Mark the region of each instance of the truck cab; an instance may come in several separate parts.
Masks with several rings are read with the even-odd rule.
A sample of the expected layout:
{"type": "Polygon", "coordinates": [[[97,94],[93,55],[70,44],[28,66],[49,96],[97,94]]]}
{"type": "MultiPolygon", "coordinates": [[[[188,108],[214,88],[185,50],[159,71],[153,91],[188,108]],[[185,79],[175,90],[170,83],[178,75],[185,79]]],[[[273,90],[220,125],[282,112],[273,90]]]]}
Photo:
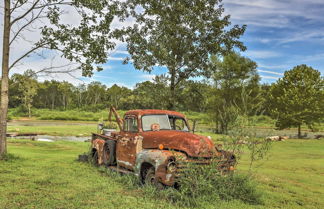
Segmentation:
{"type": "MultiPolygon", "coordinates": [[[[191,133],[188,121],[184,115],[178,112],[165,110],[132,110],[125,113],[123,119],[116,119],[119,123],[120,131],[112,132],[107,135],[99,134],[93,134],[91,144],[91,156],[97,165],[104,165],[110,168],[123,172],[131,172],[138,176],[143,183],[157,183],[168,186],[173,186],[176,182],[179,172],[182,168],[183,162],[191,162],[208,163],[210,159],[217,158],[224,158],[224,152],[217,149],[210,138],[191,133]]],[[[227,156],[225,170],[232,170],[235,163],[235,156],[227,156]]]]}

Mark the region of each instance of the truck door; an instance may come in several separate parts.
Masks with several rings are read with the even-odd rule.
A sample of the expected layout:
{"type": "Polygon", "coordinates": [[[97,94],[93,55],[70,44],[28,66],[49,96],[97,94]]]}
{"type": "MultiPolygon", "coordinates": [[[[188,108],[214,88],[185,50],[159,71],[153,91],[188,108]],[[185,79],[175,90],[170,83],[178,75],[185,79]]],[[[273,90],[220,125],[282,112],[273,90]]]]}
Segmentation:
{"type": "Polygon", "coordinates": [[[131,170],[134,170],[136,158],[137,150],[138,152],[138,147],[142,145],[142,139],[139,135],[138,130],[138,123],[137,118],[138,117],[129,115],[125,117],[124,122],[123,130],[119,139],[117,142],[116,152],[118,165],[131,170]]]}

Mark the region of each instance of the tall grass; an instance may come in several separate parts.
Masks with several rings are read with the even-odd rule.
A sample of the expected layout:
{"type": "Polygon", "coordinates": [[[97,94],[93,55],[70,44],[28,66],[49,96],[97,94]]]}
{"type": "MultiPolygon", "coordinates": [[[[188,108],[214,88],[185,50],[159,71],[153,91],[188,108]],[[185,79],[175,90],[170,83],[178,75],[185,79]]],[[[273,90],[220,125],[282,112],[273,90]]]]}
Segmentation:
{"type": "MultiPolygon", "coordinates": [[[[32,112],[32,116],[37,119],[42,120],[59,120],[80,121],[92,121],[107,120],[108,118],[108,110],[103,110],[98,112],[84,111],[76,109],[74,110],[68,110],[62,111],[58,110],[42,109],[33,109],[32,112]]],[[[28,117],[28,116],[25,112],[20,109],[22,108],[15,108],[9,110],[9,114],[8,114],[11,118],[24,117],[28,117]]],[[[126,112],[121,110],[117,112],[119,113],[121,117],[126,112]]]]}

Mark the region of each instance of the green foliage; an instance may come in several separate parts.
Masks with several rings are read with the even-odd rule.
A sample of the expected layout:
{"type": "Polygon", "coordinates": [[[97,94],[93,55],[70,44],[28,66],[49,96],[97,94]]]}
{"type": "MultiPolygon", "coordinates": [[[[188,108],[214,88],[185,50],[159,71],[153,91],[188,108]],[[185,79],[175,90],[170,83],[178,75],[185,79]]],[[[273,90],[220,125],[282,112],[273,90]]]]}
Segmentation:
{"type": "MultiPolygon", "coordinates": [[[[216,168],[217,164],[213,164],[210,166],[203,167],[199,166],[193,166],[189,167],[190,171],[186,172],[179,182],[179,189],[168,189],[165,191],[155,191],[154,196],[162,197],[180,206],[203,208],[207,202],[212,203],[217,205],[223,201],[228,201],[239,200],[247,204],[256,204],[254,205],[262,204],[260,191],[256,189],[257,185],[252,178],[242,174],[236,174],[224,176],[220,175],[216,168]]],[[[151,192],[149,189],[147,193],[151,192]]]]}
{"type": "MultiPolygon", "coordinates": [[[[277,119],[276,126],[280,129],[291,127],[299,127],[303,124],[305,124],[310,128],[312,128],[316,122],[317,123],[324,119],[324,80],[321,76],[319,71],[305,65],[299,65],[290,70],[285,72],[284,77],[271,86],[271,92],[269,100],[269,107],[271,114],[274,119],[277,119]]],[[[298,134],[300,138],[300,130],[298,134]]]]}
{"type": "Polygon", "coordinates": [[[16,161],[21,160],[21,158],[10,153],[7,153],[5,154],[1,156],[0,155],[0,160],[3,161],[13,162],[16,161]]]}
{"type": "Polygon", "coordinates": [[[137,23],[133,25],[116,31],[114,35],[127,42],[128,52],[132,55],[125,60],[126,64],[130,59],[136,69],[151,72],[155,66],[166,66],[168,70],[170,82],[170,91],[169,108],[173,110],[175,102],[174,99],[176,95],[175,90],[179,83],[191,77],[195,77],[203,75],[209,76],[210,54],[225,54],[236,47],[245,51],[245,46],[239,40],[240,36],[245,32],[245,25],[241,27],[237,25],[230,27],[230,15],[223,15],[224,9],[219,0],[195,0],[185,1],[181,0],[169,1],[159,1],[151,0],[147,1],[129,0],[124,3],[125,13],[123,18],[128,17],[133,17],[137,23]],[[139,7],[144,10],[138,10],[139,7]]]}
{"type": "MultiPolygon", "coordinates": [[[[47,16],[51,24],[44,25],[41,29],[42,38],[36,45],[43,45],[48,49],[60,51],[63,57],[74,63],[80,64],[77,68],[82,70],[82,76],[92,76],[94,70],[100,71],[104,68],[98,65],[106,63],[109,54],[108,52],[116,46],[112,41],[110,25],[116,13],[116,4],[112,1],[108,1],[94,0],[90,1],[80,0],[76,0],[68,3],[63,1],[55,0],[51,0],[49,5],[47,8],[45,16],[47,16]],[[71,5],[77,12],[81,20],[78,25],[69,24],[65,24],[60,15],[67,9],[61,5],[71,5]]],[[[70,70],[67,71],[69,74],[70,70]]]]}
{"type": "Polygon", "coordinates": [[[209,90],[208,107],[208,111],[210,114],[212,121],[215,121],[216,131],[218,133],[227,133],[230,125],[235,121],[238,115],[253,115],[258,112],[262,104],[262,98],[260,98],[260,93],[259,82],[260,78],[256,71],[257,65],[256,63],[248,58],[244,57],[237,53],[234,52],[229,54],[221,59],[215,56],[211,57],[213,76],[214,88],[209,90]]]}
{"type": "Polygon", "coordinates": [[[14,74],[11,79],[12,81],[11,89],[14,89],[16,94],[14,95],[16,102],[22,103],[24,108],[27,110],[29,118],[30,116],[31,118],[31,111],[32,105],[34,98],[37,94],[38,86],[37,77],[35,72],[31,70],[26,70],[23,75],[18,74],[14,74]]]}

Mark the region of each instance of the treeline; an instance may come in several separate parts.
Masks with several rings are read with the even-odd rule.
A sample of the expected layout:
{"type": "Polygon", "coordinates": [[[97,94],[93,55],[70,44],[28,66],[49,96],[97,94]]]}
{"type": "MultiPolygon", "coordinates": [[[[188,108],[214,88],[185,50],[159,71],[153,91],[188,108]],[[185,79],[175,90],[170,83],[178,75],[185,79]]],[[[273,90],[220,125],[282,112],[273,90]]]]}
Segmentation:
{"type": "Polygon", "coordinates": [[[215,124],[215,131],[219,133],[227,133],[230,124],[240,115],[250,116],[257,115],[268,115],[277,120],[277,127],[284,128],[305,124],[311,127],[323,117],[324,107],[323,79],[318,71],[304,65],[298,66],[292,70],[286,72],[284,78],[273,84],[260,84],[260,77],[257,72],[257,66],[254,61],[234,53],[220,60],[216,57],[212,57],[213,62],[208,75],[195,80],[184,80],[178,84],[173,97],[170,88],[170,79],[168,74],[157,76],[152,80],[139,83],[132,89],[116,85],[109,87],[97,81],[76,86],[66,81],[61,82],[54,80],[39,82],[36,75],[31,69],[22,74],[14,74],[10,80],[10,108],[19,108],[28,115],[32,117],[32,108],[42,108],[56,110],[70,110],[75,109],[94,112],[101,111],[111,106],[121,110],[138,109],[168,109],[171,102],[176,110],[208,113],[210,121],[215,124]]]}
{"type": "Polygon", "coordinates": [[[35,73],[31,69],[22,74],[15,74],[11,77],[9,90],[10,94],[9,105],[10,108],[20,108],[32,117],[32,108],[42,108],[60,110],[66,110],[77,109],[96,112],[107,108],[112,105],[119,109],[127,110],[130,109],[168,109],[171,102],[176,110],[183,111],[206,112],[210,114],[219,132],[226,132],[228,123],[232,120],[233,116],[238,110],[247,114],[259,114],[267,109],[265,103],[268,85],[260,85],[260,78],[256,70],[257,64],[249,59],[234,53],[220,60],[216,57],[212,57],[213,61],[209,74],[195,80],[183,80],[178,83],[174,94],[170,90],[170,78],[167,74],[165,75],[156,76],[152,81],[147,81],[139,83],[132,89],[116,85],[109,87],[99,82],[93,82],[76,86],[66,81],[62,82],[54,80],[39,82],[35,73]]]}

